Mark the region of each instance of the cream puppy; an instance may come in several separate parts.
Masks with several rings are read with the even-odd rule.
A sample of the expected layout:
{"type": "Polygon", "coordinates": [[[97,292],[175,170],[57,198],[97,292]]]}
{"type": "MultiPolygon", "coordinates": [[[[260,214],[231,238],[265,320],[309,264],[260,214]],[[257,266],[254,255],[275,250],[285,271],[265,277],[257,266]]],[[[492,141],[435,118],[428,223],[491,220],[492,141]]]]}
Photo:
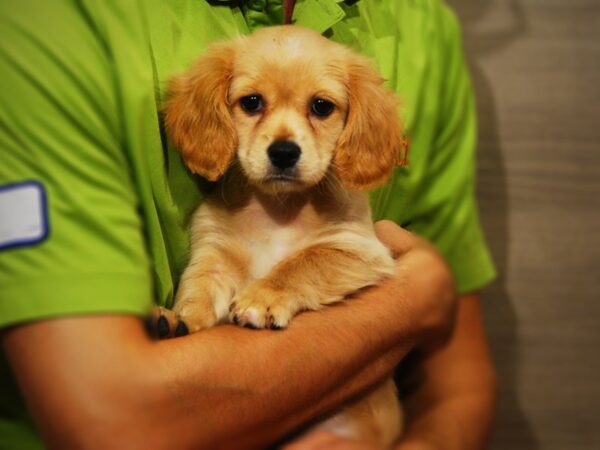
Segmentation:
{"type": "MultiPolygon", "coordinates": [[[[192,333],[228,321],[255,328],[285,328],[298,311],[317,310],[367,286],[373,285],[394,273],[394,262],[389,252],[375,237],[367,195],[363,191],[386,181],[394,165],[403,161],[405,149],[396,109],[396,96],[383,87],[383,80],[366,59],[310,30],[291,26],[274,27],[212,47],[190,71],[173,80],[165,117],[168,130],[190,171],[217,183],[209,198],[196,210],[191,227],[191,258],[176,295],[173,312],[192,333]]],[[[372,439],[389,445],[400,434],[400,410],[391,379],[368,396],[326,421],[325,425],[347,435],[372,439]]]]}

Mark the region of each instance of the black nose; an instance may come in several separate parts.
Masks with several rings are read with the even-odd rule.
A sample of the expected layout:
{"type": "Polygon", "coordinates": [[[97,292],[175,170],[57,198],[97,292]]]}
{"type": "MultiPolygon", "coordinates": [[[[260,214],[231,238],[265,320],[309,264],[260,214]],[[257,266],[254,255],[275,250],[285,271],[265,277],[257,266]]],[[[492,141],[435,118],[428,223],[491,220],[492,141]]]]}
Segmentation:
{"type": "Polygon", "coordinates": [[[269,158],[273,166],[283,170],[294,166],[300,157],[301,151],[300,147],[293,141],[282,141],[276,141],[271,144],[267,150],[269,158]]]}

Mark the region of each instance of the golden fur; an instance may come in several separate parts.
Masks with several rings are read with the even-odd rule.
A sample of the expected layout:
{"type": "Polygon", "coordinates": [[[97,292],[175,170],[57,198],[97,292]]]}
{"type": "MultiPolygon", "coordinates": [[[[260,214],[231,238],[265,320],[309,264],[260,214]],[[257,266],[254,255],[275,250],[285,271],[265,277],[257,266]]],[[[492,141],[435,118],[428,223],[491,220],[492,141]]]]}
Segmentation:
{"type": "MultiPolygon", "coordinates": [[[[193,218],[191,260],[181,279],[173,311],[192,333],[230,320],[251,327],[284,328],[298,311],[317,309],[340,300],[363,287],[373,285],[394,272],[392,255],[375,237],[367,196],[361,191],[386,181],[395,163],[403,158],[403,147],[394,94],[383,87],[383,80],[366,59],[314,32],[293,26],[267,28],[252,35],[214,46],[189,72],[173,80],[165,117],[169,133],[190,170],[218,184],[209,198],[199,207],[193,218]],[[289,178],[278,177],[267,151],[275,141],[293,141],[302,150],[289,178]],[[242,107],[241,99],[256,94],[262,96],[261,111],[250,113],[242,107]],[[315,98],[333,103],[333,111],[321,117],[310,109],[315,98]]],[[[339,432],[366,437],[388,444],[399,434],[400,411],[391,380],[369,395],[325,423],[339,432]]]]}

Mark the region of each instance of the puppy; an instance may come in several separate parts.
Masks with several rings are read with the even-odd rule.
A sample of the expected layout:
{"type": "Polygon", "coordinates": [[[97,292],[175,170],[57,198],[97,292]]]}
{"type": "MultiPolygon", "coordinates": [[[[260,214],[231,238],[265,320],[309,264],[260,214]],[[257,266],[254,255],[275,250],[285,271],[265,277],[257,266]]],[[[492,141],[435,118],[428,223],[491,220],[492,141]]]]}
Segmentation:
{"type": "MultiPolygon", "coordinates": [[[[394,260],[374,234],[368,200],[364,190],[382,184],[404,155],[404,147],[396,109],[396,96],[382,86],[383,79],[364,58],[310,30],[291,26],[265,28],[250,36],[213,46],[188,73],[174,79],[164,117],[170,136],[191,171],[218,184],[194,214],[191,227],[191,261],[182,276],[172,311],[192,333],[227,321],[254,328],[284,328],[299,311],[319,309],[365,287],[375,284],[394,273],[394,260]]],[[[323,425],[344,434],[390,444],[400,433],[401,417],[392,379],[366,397],[343,410],[323,425]]]]}

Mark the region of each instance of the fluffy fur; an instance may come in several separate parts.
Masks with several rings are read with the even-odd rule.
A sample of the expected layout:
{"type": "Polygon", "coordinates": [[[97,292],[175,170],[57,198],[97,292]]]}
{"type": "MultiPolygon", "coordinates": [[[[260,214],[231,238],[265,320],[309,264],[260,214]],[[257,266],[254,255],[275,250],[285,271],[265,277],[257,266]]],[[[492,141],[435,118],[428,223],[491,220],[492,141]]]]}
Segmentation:
{"type": "MultiPolygon", "coordinates": [[[[403,159],[403,145],[394,94],[383,87],[383,79],[364,58],[310,30],[289,26],[271,28],[212,47],[191,70],[173,81],[165,116],[168,131],[190,170],[218,184],[209,198],[199,207],[193,218],[191,260],[182,277],[172,312],[193,332],[225,322],[233,322],[252,327],[285,328],[294,315],[303,310],[315,310],[337,301],[364,287],[377,283],[394,272],[394,263],[389,251],[375,238],[367,196],[361,191],[386,181],[395,163],[403,159]],[[294,142],[300,150],[296,163],[284,169],[277,167],[269,155],[273,142],[294,142]],[[318,115],[311,107],[317,98],[334,105],[327,115],[318,115]],[[254,95],[261,99],[258,111],[248,111],[243,100],[254,95]]],[[[346,434],[367,437],[388,444],[399,434],[400,411],[391,380],[326,423],[328,427],[346,434]]]]}

